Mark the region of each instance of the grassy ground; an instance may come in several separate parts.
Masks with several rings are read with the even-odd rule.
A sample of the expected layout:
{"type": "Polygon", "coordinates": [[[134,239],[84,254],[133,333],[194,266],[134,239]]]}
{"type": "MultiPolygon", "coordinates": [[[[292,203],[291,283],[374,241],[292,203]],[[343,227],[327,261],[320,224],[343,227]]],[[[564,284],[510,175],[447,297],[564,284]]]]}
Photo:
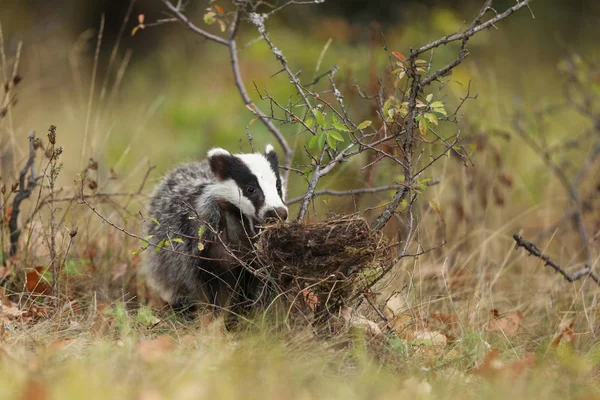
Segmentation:
{"type": "MultiPolygon", "coordinates": [[[[374,302],[387,314],[391,333],[373,310],[364,313],[380,330],[347,326],[338,336],[325,339],[308,333],[273,329],[273,324],[262,321],[237,334],[226,333],[220,320],[181,321],[161,308],[137,276],[141,256],[131,254],[140,244],[97,219],[86,207],[69,201],[58,205],[58,253],[65,254],[69,241],[68,229],[79,228],[68,253],[58,295],[61,307],[48,307],[39,296],[48,273],[41,279],[33,267],[48,267],[49,210],[44,208],[24,235],[20,255],[9,260],[7,268],[15,274],[24,270],[40,286],[16,291],[25,306],[4,300],[0,349],[0,398],[101,398],[179,399],[188,398],[569,398],[600,398],[598,332],[600,321],[597,285],[584,280],[571,284],[551,272],[541,261],[514,250],[512,234],[519,231],[571,271],[583,266],[578,232],[567,222],[557,225],[569,204],[568,195],[541,158],[515,132],[511,123],[515,114],[531,115],[561,96],[563,78],[555,68],[561,55],[546,51],[534,57],[531,48],[547,49],[543,29],[521,15],[472,42],[472,56],[454,73],[452,82],[437,93],[449,106],[458,104],[470,80],[478,99],[467,103],[461,127],[472,152],[473,165],[468,167],[452,156],[439,161],[427,175],[441,182],[427,189],[417,202],[418,240],[425,249],[446,241],[444,247],[403,262],[379,290],[374,302]],[[441,206],[441,217],[428,204],[431,199],[441,206]]],[[[152,54],[140,61],[121,48],[111,69],[93,72],[95,35],[83,35],[77,40],[65,33],[24,46],[19,69],[25,80],[18,87],[19,102],[0,123],[0,145],[3,153],[1,183],[12,184],[27,155],[26,134],[33,128],[43,137],[50,123],[58,126],[58,142],[64,146],[57,196],[73,196],[75,178],[92,156],[100,165],[94,176],[101,192],[136,191],[150,163],[158,166],[149,177],[144,193],[176,162],[201,157],[213,145],[237,149],[252,115],[244,108],[231,80],[225,52],[199,42],[183,29],[167,30],[152,54]]],[[[272,36],[297,69],[314,72],[316,60],[330,36],[335,38],[322,61],[321,72],[338,63],[341,90],[350,91],[354,80],[368,88],[370,60],[382,70],[388,56],[359,38],[367,35],[338,20],[316,20],[311,36],[274,24],[272,36]]],[[[386,32],[389,49],[402,51],[450,32],[465,16],[438,8],[426,18],[386,32]]],[[[285,98],[291,91],[283,76],[270,77],[278,68],[265,45],[258,43],[241,52],[244,76],[260,88],[267,86],[274,97],[285,98]]],[[[590,129],[591,121],[566,109],[548,114],[528,133],[552,146],[590,129]]],[[[145,198],[126,199],[97,204],[103,214],[128,230],[139,232],[138,214],[145,198]]],[[[311,218],[322,218],[327,211],[344,212],[375,206],[389,200],[391,192],[360,199],[317,199],[311,218]]],[[[322,182],[320,189],[362,187],[366,177],[359,171],[365,160],[357,160],[322,182]]],[[[594,194],[597,176],[592,172],[581,187],[582,196],[591,201],[585,221],[595,244],[599,221],[594,194]]],[[[560,161],[572,161],[576,171],[588,149],[585,142],[560,154],[560,161]]],[[[368,116],[368,105],[347,96],[358,121],[368,116]]],[[[249,128],[261,148],[271,138],[258,123],[249,128]]],[[[401,237],[405,229],[402,220],[388,226],[389,237],[401,237]]],[[[295,176],[289,197],[304,193],[305,182],[295,176]]],[[[448,47],[436,53],[440,65],[450,60],[455,49],[448,47]]],[[[9,51],[2,72],[10,76],[16,53],[9,51]]],[[[390,178],[383,167],[376,176],[384,182],[390,178]]],[[[47,162],[38,158],[38,171],[47,162]]],[[[296,137],[299,146],[307,139],[296,137]]]]}

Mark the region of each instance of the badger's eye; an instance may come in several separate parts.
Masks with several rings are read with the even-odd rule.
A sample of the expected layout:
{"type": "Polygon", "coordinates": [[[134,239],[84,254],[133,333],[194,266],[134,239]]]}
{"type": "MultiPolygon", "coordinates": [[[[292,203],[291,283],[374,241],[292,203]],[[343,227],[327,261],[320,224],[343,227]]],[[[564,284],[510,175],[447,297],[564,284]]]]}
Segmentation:
{"type": "Polygon", "coordinates": [[[247,185],[246,188],[246,192],[252,194],[254,193],[256,189],[255,188],[253,185],[247,185]]]}

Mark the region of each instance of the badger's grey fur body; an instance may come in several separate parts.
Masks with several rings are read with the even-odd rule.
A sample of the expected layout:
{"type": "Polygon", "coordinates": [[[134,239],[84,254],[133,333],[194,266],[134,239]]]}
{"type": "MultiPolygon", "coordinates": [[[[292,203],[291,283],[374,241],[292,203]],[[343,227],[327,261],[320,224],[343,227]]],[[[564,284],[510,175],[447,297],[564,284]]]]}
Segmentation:
{"type": "Polygon", "coordinates": [[[186,307],[198,303],[207,303],[218,309],[231,307],[254,299],[258,285],[257,279],[234,259],[252,250],[252,238],[260,225],[269,217],[288,219],[278,169],[277,156],[269,144],[264,154],[231,154],[222,149],[209,150],[207,161],[187,163],[170,172],[157,187],[150,200],[149,218],[145,224],[145,235],[151,236],[147,242],[156,245],[167,239],[168,243],[158,253],[152,246],[146,251],[145,272],[149,283],[164,300],[176,307],[186,307]],[[202,226],[206,226],[202,238],[197,238],[202,226]]]}

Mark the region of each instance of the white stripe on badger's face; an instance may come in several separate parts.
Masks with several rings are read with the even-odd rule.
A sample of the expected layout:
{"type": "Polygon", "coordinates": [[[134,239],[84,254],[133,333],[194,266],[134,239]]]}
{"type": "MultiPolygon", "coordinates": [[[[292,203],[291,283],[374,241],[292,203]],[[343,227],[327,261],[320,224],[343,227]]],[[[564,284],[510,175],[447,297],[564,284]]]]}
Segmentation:
{"type": "Polygon", "coordinates": [[[277,188],[277,177],[268,160],[263,155],[256,153],[252,154],[238,154],[234,156],[245,162],[244,163],[256,177],[259,185],[264,195],[264,204],[256,213],[256,215],[261,222],[263,220],[266,212],[271,209],[283,208],[287,210],[287,208],[278,193],[277,188]]]}
{"type": "Polygon", "coordinates": [[[245,196],[243,194],[241,189],[232,178],[221,182],[217,183],[219,184],[209,186],[205,194],[206,198],[219,199],[223,199],[239,208],[244,215],[254,218],[257,214],[253,203],[245,196]]]}

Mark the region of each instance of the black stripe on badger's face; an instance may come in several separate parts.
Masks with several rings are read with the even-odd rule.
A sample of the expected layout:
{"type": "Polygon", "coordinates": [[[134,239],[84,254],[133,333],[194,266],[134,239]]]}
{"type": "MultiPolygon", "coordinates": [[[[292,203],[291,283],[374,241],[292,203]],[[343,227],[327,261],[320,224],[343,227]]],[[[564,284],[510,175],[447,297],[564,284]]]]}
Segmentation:
{"type": "Polygon", "coordinates": [[[211,169],[219,181],[225,183],[233,181],[239,190],[237,194],[232,192],[232,188],[223,186],[223,190],[222,197],[233,204],[238,205],[244,214],[258,218],[258,211],[264,206],[265,197],[260,185],[257,177],[243,161],[223,150],[209,156],[209,162],[211,169]],[[252,204],[252,210],[249,209],[247,202],[240,198],[239,192],[252,204]]]}
{"type": "Polygon", "coordinates": [[[276,152],[273,150],[272,146],[268,145],[266,151],[265,156],[269,163],[276,177],[277,192],[278,192],[280,199],[284,200],[282,189],[282,183],[279,171],[278,157],[276,152]]]}

